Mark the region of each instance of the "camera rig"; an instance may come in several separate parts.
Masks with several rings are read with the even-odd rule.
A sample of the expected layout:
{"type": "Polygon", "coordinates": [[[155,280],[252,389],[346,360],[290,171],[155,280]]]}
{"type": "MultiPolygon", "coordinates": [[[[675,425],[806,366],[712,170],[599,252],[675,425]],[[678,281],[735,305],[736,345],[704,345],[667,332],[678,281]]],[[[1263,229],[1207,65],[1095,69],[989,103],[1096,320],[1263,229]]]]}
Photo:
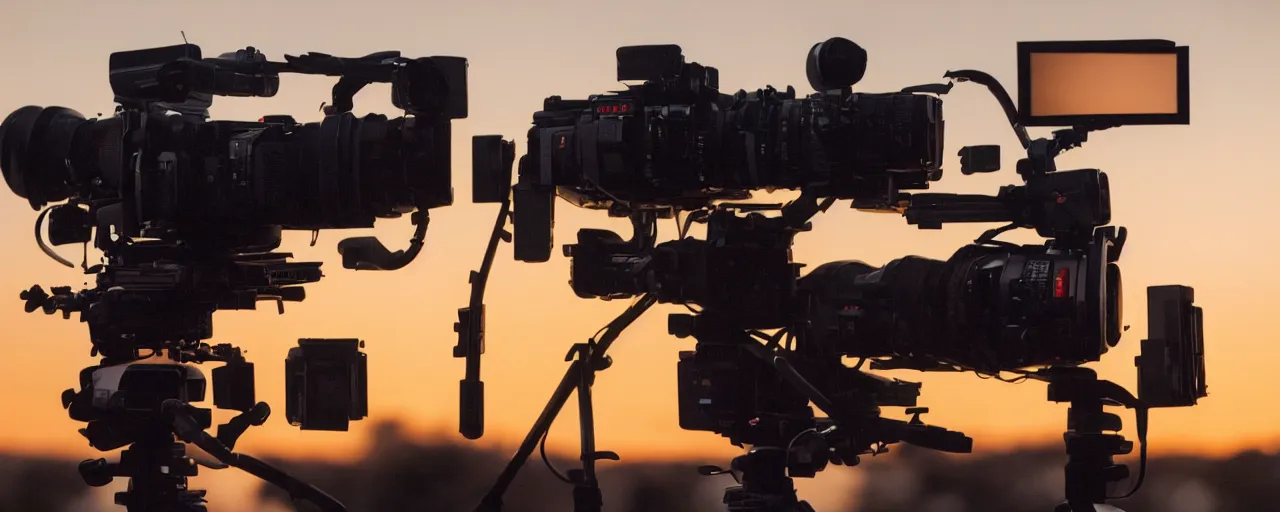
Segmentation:
{"type": "MultiPolygon", "coordinates": [[[[768,336],[760,330],[789,326],[788,294],[793,292],[797,266],[790,262],[790,240],[816,211],[827,208],[806,196],[782,208],[780,217],[765,217],[754,212],[739,217],[736,206],[751,209],[754,205],[720,205],[708,215],[708,241],[684,239],[655,246],[656,212],[637,212],[631,216],[636,233],[632,240],[605,247],[596,244],[599,232],[585,230],[579,234],[579,244],[565,248],[574,258],[574,288],[582,297],[616,284],[611,298],[640,297],[596,337],[575,346],[566,359],[574,361],[541,416],[478,510],[501,510],[501,495],[540,442],[571,393],[577,391],[582,433],[583,469],[570,471],[565,480],[575,485],[575,511],[600,510],[602,501],[595,477],[595,460],[617,460],[617,454],[595,450],[590,388],[595,373],[612,365],[605,352],[622,330],[655,303],[698,304],[704,308],[695,315],[672,315],[668,331],[679,337],[695,337],[698,350],[681,354],[681,427],[718,432],[737,445],[752,444],[752,451],[736,460],[744,485],[725,493],[732,510],[776,510],[783,502],[798,507],[790,477],[811,477],[831,463],[855,465],[860,455],[882,453],[887,444],[907,442],[946,451],[969,452],[972,440],[959,433],[923,424],[918,417],[928,409],[911,407],[909,422],[881,417],[879,405],[915,407],[919,384],[874,376],[840,364],[839,354],[783,350],[780,341],[786,330],[768,336]],[[699,270],[713,266],[736,269],[742,274],[702,275],[699,270]],[[809,406],[811,402],[830,417],[816,417],[809,406]],[[736,394],[737,386],[749,382],[748,390],[736,394]],[[749,274],[766,277],[742,280],[749,274]]],[[[719,474],[720,470],[707,467],[704,474],[719,474]]]]}
{"type": "MultiPolygon", "coordinates": [[[[271,408],[255,398],[254,367],[233,344],[210,344],[214,311],[256,309],[257,302],[298,302],[306,299],[303,286],[323,278],[320,262],[290,262],[291,254],[276,251],[284,229],[313,230],[371,227],[375,219],[411,214],[416,230],[408,250],[391,252],[374,237],[350,238],[338,244],[346,269],[395,270],[413,261],[423,245],[430,208],[450,204],[449,120],[466,117],[466,59],[452,57],[405,59],[397,52],[380,52],[356,59],[311,53],[272,63],[253,47],[215,58],[201,58],[199,46],[187,45],[113,53],[110,80],[118,107],[114,118],[88,121],[70,109],[28,107],[13,113],[0,128],[5,182],[38,211],[49,202],[68,201],[43,211],[36,223],[37,241],[45,252],[69,267],[39,236],[46,217],[52,245],[85,244],[84,272],[97,278],[91,289],[33,287],[22,294],[28,312],[75,314],[89,326],[93,355],[102,357],[100,364],[82,370],[80,388],[63,393],[63,404],[93,447],[105,452],[128,446],[117,464],[101,459],[82,462],[80,472],[87,484],[101,487],[116,477],[130,478],[129,491],[116,494],[116,502],[132,511],[205,510],[204,492],[186,487],[198,467],[185,454],[184,443],[196,444],[222,462],[212,470],[234,466],[285,489],[294,499],[312,502],[325,510],[346,510],[334,498],[256,459],[231,451],[246,428],[266,422],[271,408]],[[321,123],[297,124],[290,116],[264,116],[259,122],[207,121],[212,96],[274,96],[281,72],[339,77],[321,123]],[[374,113],[359,120],[350,114],[354,94],[374,81],[392,83],[392,102],[408,116],[390,120],[374,113]],[[212,371],[213,406],[241,413],[210,436],[211,410],[192,405],[205,399],[207,383],[197,363],[224,362],[212,371]],[[102,264],[88,265],[88,243],[103,252],[102,264]]],[[[349,422],[367,417],[367,368],[359,339],[301,339],[286,359],[287,420],[305,430],[347,430],[349,422]]]]}
{"type": "MultiPolygon", "coordinates": [[[[1098,360],[1122,335],[1118,260],[1128,232],[1110,225],[1110,193],[1106,175],[1095,169],[1058,171],[1054,157],[1085,142],[1089,132],[1119,125],[1102,120],[1084,121],[1047,139],[1030,139],[1002,85],[980,71],[947,72],[951,82],[904,88],[902,94],[943,96],[958,82],[972,81],[988,87],[1001,105],[1028,156],[1017,164],[1024,185],[1003,187],[996,196],[906,193],[890,187],[887,201],[853,196],[853,208],[900,211],[909,223],[931,230],[950,222],[1003,222],[945,262],[909,257],[877,269],[860,262],[832,262],[802,277],[789,252],[793,235],[841,196],[822,186],[801,187],[801,196],[787,205],[714,204],[677,219],[678,238],[656,245],[656,219],[674,216],[672,207],[610,207],[610,214],[630,216],[634,231],[630,241],[608,231],[583,229],[564,253],[571,258],[571,287],[581,298],[640,298],[603,331],[569,352],[572,365],[520,449],[477,510],[500,511],[502,495],[576,387],[580,408],[583,467],[561,478],[574,485],[575,511],[600,510],[602,500],[594,476],[595,461],[618,456],[595,448],[589,389],[596,373],[612,364],[604,352],[624,327],[655,302],[687,305],[693,314],[671,315],[669,333],[697,339],[696,351],[682,353],[679,367],[681,428],[716,432],[751,449],[726,469],[704,466],[702,474],[732,473],[740,485],[725,492],[725,504],[735,511],[813,510],[796,497],[790,478],[812,476],[830,463],[854,465],[860,455],[883,453],[889,443],[906,442],[944,451],[969,452],[972,441],[962,434],[923,424],[916,402],[920,385],[865,373],[861,368],[976,372],[997,377],[1002,371],[1049,382],[1049,400],[1070,403],[1067,435],[1066,500],[1057,511],[1095,510],[1109,499],[1106,486],[1129,476],[1113,457],[1129,453],[1133,445],[1118,434],[1120,418],[1103,410],[1105,404],[1136,409],[1142,458],[1135,493],[1145,473],[1147,409],[1189,406],[1205,395],[1201,315],[1187,286],[1149,287],[1151,333],[1138,360],[1141,399],[1079,365],[1098,360]],[[1030,227],[1049,240],[1043,245],[1022,247],[995,240],[1002,231],[1030,227]],[[910,422],[880,417],[881,406],[909,406],[910,422]],[[707,240],[686,238],[691,221],[708,223],[707,240]],[[861,358],[854,368],[842,364],[847,356],[861,358]],[[828,416],[815,417],[810,403],[828,416]]],[[[504,227],[509,208],[510,158],[504,165],[492,160],[474,169],[484,199],[503,204],[481,272],[472,274],[472,285],[484,281],[498,240],[511,240],[504,227]]],[[[468,356],[468,379],[478,384],[478,355],[483,352],[483,314],[474,307],[460,311],[458,357],[468,356]]],[[[809,75],[850,84],[860,79],[865,62],[840,72],[832,63],[857,59],[823,59],[822,43],[810,51],[809,75]]],[[[999,146],[971,146],[960,151],[963,174],[999,170],[999,146]]],[[[479,437],[482,402],[463,393],[463,432],[479,437]]],[[[535,214],[515,217],[517,243],[523,219],[532,219],[534,231],[543,230],[544,204],[526,199],[535,214]]],[[[539,163],[525,157],[514,193],[519,199],[525,178],[539,163]]],[[[506,146],[496,135],[476,140],[476,145],[506,146]]],[[[560,171],[574,160],[551,158],[560,171]]]]}

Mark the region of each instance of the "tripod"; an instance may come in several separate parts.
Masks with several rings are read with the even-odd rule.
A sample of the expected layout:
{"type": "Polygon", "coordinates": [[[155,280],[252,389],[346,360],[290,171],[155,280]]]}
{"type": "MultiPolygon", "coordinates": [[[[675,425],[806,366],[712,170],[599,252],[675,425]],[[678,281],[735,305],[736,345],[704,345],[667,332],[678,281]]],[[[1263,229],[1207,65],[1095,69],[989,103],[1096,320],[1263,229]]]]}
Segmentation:
{"type": "Polygon", "coordinates": [[[1134,489],[1123,497],[1131,496],[1141,485],[1145,473],[1146,459],[1147,407],[1127,390],[1112,382],[1098,379],[1095,370],[1081,367],[1043,369],[1037,378],[1049,381],[1048,396],[1050,401],[1071,403],[1068,413],[1068,429],[1064,435],[1068,461],[1065,467],[1065,501],[1056,507],[1054,512],[1124,512],[1106,503],[1108,499],[1107,485],[1126,479],[1130,474],[1127,466],[1115,463],[1114,456],[1132,453],[1133,443],[1117,433],[1122,427],[1120,416],[1103,411],[1104,405],[1120,405],[1135,409],[1140,450],[1140,470],[1134,489]]]}
{"type": "Polygon", "coordinates": [[[106,251],[113,264],[85,270],[97,274],[97,287],[76,292],[69,287],[54,287],[49,294],[36,285],[21,294],[27,312],[61,313],[67,319],[76,311],[89,326],[94,355],[102,356],[101,364],[81,370],[79,390],[67,389],[61,399],[71,418],[87,424],[79,432],[97,449],[104,452],[126,447],[116,464],[97,459],[83,461],[78,469],[86,485],[103,487],[119,476],[129,479],[128,490],[115,495],[115,503],[132,512],[184,512],[205,510],[205,491],[188,489],[187,482],[199,469],[186,454],[184,442],[197,445],[223,464],[210,469],[238,468],[286,490],[295,501],[309,501],[328,511],[345,511],[343,505],[321,491],[261,461],[232,451],[239,436],[251,426],[263,425],[271,412],[266,403],[255,402],[252,363],[245,362],[240,350],[229,344],[211,346],[201,341],[212,337],[212,314],[217,309],[253,309],[257,300],[297,301],[305,297],[299,285],[320,280],[319,263],[287,263],[288,254],[266,253],[218,254],[199,258],[185,251],[181,245],[162,241],[119,244],[106,251]],[[211,410],[190,405],[205,399],[207,381],[200,369],[184,363],[225,362],[213,371],[213,405],[242,413],[218,428],[216,437],[204,431],[212,426],[211,410]],[[162,364],[133,364],[142,359],[164,355],[174,362],[162,364]]]}

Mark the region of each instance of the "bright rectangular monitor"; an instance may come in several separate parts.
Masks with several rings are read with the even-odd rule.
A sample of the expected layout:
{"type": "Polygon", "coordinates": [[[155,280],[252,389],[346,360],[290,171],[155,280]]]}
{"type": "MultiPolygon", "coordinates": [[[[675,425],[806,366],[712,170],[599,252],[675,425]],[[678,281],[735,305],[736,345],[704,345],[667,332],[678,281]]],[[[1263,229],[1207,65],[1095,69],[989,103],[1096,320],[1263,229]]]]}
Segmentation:
{"type": "Polygon", "coordinates": [[[1124,40],[1120,41],[1078,41],[1022,42],[1018,43],[1018,107],[1020,121],[1023,126],[1082,126],[1167,125],[1189,124],[1189,48],[1160,40],[1124,40]]]}

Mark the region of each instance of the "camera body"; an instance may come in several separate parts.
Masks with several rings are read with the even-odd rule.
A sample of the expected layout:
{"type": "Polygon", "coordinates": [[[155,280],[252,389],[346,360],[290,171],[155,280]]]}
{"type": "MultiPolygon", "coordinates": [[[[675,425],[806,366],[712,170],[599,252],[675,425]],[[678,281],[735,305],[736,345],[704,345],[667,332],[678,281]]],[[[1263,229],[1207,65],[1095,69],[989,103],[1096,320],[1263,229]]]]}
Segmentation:
{"type": "Polygon", "coordinates": [[[798,427],[804,423],[804,418],[813,420],[813,413],[805,396],[787,385],[765,362],[735,347],[711,344],[699,344],[696,351],[681,351],[677,365],[679,426],[685,430],[714,432],[729,438],[735,443],[758,444],[775,441],[763,438],[772,434],[768,427],[752,428],[752,420],[760,417],[791,418],[798,427]]]}
{"type": "MultiPolygon", "coordinates": [[[[272,227],[302,230],[369,228],[379,218],[391,218],[452,204],[450,121],[466,117],[466,60],[458,57],[404,58],[397,52],[382,52],[355,59],[312,53],[272,63],[253,47],[216,58],[202,58],[199,46],[185,45],[112,53],[110,79],[118,107],[114,116],[95,120],[63,107],[24,107],[7,116],[0,131],[4,178],[14,193],[27,199],[35,210],[68,199],[48,212],[50,237],[54,245],[89,241],[97,227],[96,247],[107,250],[113,232],[126,238],[159,238],[247,252],[263,249],[260,244],[237,245],[236,233],[272,227]],[[333,102],[320,122],[298,123],[288,116],[265,116],[257,122],[207,120],[212,96],[274,96],[281,72],[340,76],[333,90],[333,102]],[[376,113],[357,118],[351,112],[353,95],[369,83],[391,82],[393,103],[407,114],[393,119],[376,113]]],[[[368,255],[377,250],[368,239],[352,239],[352,254],[368,255]]],[[[379,265],[359,265],[355,258],[343,258],[347,268],[373,268],[379,265]]]]}
{"type": "Polygon", "coordinates": [[[364,342],[357,339],[300,339],[298,347],[290,349],[286,363],[286,416],[290,424],[308,430],[347,431],[349,422],[364,419],[368,415],[367,355],[360,351],[364,342]]]}
{"type": "Polygon", "coordinates": [[[740,217],[730,210],[716,210],[708,216],[708,234],[705,240],[687,238],[666,242],[649,249],[642,248],[610,231],[585,229],[578,232],[578,244],[565,246],[566,254],[571,257],[571,285],[577,295],[584,298],[622,299],[653,292],[661,303],[697,305],[709,310],[731,313],[740,328],[765,329],[785,326],[793,309],[793,298],[800,266],[791,260],[791,244],[797,230],[787,225],[784,219],[754,213],[740,217]]]}
{"type": "MultiPolygon", "coordinates": [[[[798,99],[792,87],[780,92],[770,86],[751,93],[720,94],[716,69],[685,61],[678,45],[656,45],[618,48],[618,80],[643,80],[622,92],[590,96],[587,100],[568,100],[553,95],[533,117],[534,126],[528,131],[528,152],[520,161],[514,195],[516,258],[523,261],[546,261],[550,254],[555,197],[559,195],[577,206],[621,213],[647,209],[690,210],[704,208],[714,201],[748,198],[755,189],[805,189],[822,197],[853,199],[857,208],[886,210],[896,208],[899,190],[922,189],[941,177],[942,143],[942,101],[934,96],[910,93],[852,93],[853,82],[832,84],[819,81],[820,92],[798,99]]],[[[811,60],[831,57],[820,52],[810,55],[811,60]]]]}

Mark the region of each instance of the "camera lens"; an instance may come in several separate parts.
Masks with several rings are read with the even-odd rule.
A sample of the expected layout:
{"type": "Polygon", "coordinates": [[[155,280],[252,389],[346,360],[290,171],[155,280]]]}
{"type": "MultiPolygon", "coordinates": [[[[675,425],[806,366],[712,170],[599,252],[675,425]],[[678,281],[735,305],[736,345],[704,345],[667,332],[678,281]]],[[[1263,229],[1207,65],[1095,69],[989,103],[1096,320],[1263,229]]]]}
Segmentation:
{"type": "Polygon", "coordinates": [[[70,174],[67,163],[72,151],[78,129],[86,124],[84,116],[72,110],[60,107],[44,108],[29,105],[11,113],[0,126],[0,169],[8,186],[15,194],[28,200],[34,209],[39,209],[49,202],[61,201],[70,196],[70,174]]]}
{"type": "Polygon", "coordinates": [[[1052,253],[1041,247],[1010,249],[971,246],[957,253],[948,264],[948,279],[937,284],[948,287],[943,293],[947,298],[949,311],[964,309],[968,314],[954,318],[950,329],[940,335],[950,334],[954,346],[946,348],[958,354],[975,347],[984,347],[995,363],[986,365],[989,369],[1007,369],[1063,363],[1077,363],[1096,360],[1103,354],[1105,302],[1101,264],[1079,253],[1052,253]]]}
{"type": "Polygon", "coordinates": [[[1098,360],[1105,351],[1119,341],[1121,314],[1121,291],[1118,265],[1106,264],[1079,251],[1052,252],[1043,247],[997,247],[972,245],[961,249],[947,261],[907,256],[878,268],[852,261],[823,264],[801,280],[801,288],[809,291],[819,339],[837,351],[853,357],[911,356],[946,362],[972,369],[993,372],[1056,364],[1075,364],[1098,360]]]}

